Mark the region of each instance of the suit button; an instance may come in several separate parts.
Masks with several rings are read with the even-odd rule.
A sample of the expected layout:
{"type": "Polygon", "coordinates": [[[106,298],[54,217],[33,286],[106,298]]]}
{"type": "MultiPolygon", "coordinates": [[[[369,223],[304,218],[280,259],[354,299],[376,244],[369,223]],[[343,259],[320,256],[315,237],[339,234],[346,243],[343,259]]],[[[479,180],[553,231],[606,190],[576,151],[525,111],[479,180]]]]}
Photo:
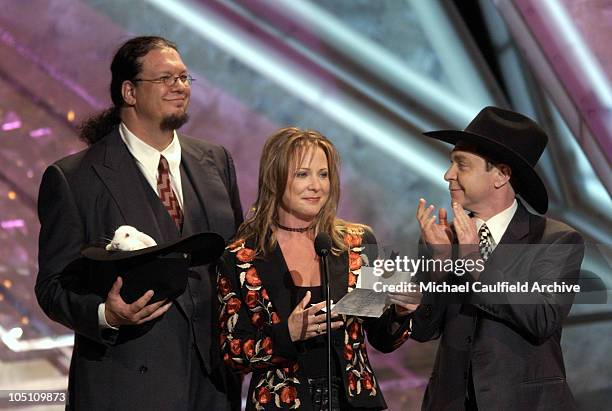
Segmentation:
{"type": "Polygon", "coordinates": [[[465,341],[469,344],[473,343],[472,342],[472,338],[473,337],[470,336],[466,337],[465,341]]]}
{"type": "Polygon", "coordinates": [[[431,315],[432,309],[430,305],[425,305],[424,309],[425,313],[424,313],[426,317],[429,317],[431,315]]]}
{"type": "Polygon", "coordinates": [[[140,375],[141,374],[145,374],[148,370],[148,368],[144,365],[139,368],[140,375]]]}

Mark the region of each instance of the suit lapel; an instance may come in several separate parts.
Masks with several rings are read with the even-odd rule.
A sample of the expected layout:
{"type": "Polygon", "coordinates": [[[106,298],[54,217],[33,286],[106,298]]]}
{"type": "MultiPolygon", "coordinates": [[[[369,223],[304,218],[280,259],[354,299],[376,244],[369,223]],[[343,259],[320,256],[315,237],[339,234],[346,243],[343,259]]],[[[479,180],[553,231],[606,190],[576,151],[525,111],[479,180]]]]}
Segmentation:
{"type": "Polygon", "coordinates": [[[146,187],[141,184],[140,172],[137,167],[135,161],[128,151],[119,134],[117,129],[104,139],[105,146],[104,157],[102,164],[93,164],[93,168],[105,185],[114,199],[123,218],[126,223],[151,236],[159,243],[165,240],[152,209],[148,203],[145,191],[146,187]]]}
{"type": "Polygon", "coordinates": [[[494,250],[486,264],[487,267],[494,267],[504,272],[512,270],[514,266],[512,263],[517,261],[516,255],[518,245],[528,242],[530,230],[530,221],[529,214],[523,205],[519,202],[517,210],[514,216],[510,222],[499,243],[494,250]]]}
{"type": "Polygon", "coordinates": [[[228,241],[234,234],[234,227],[227,224],[228,221],[233,221],[233,214],[231,208],[227,206],[230,202],[229,196],[226,188],[219,174],[219,170],[212,158],[212,154],[202,150],[187,139],[179,136],[182,152],[181,156],[182,158],[181,162],[192,184],[208,222],[208,230],[219,233],[228,241]]]}
{"type": "Polygon", "coordinates": [[[529,221],[529,214],[525,207],[519,201],[517,210],[500,241],[500,244],[513,244],[522,243],[530,232],[529,221]]]}
{"type": "Polygon", "coordinates": [[[182,165],[180,168],[183,196],[183,214],[184,218],[181,236],[185,237],[199,232],[206,231],[209,226],[206,215],[204,211],[204,206],[200,204],[198,199],[193,189],[193,184],[182,165]]]}
{"type": "Polygon", "coordinates": [[[277,244],[271,255],[266,258],[257,258],[254,262],[255,267],[264,287],[275,307],[280,318],[286,320],[289,316],[292,310],[291,304],[292,288],[292,280],[281,250],[277,244]]]}

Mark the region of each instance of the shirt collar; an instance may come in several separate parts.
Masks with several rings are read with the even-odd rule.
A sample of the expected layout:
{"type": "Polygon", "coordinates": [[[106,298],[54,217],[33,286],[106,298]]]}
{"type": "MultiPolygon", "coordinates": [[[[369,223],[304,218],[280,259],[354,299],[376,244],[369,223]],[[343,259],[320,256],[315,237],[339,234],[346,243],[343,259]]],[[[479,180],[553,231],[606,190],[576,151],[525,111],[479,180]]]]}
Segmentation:
{"type": "MultiPolygon", "coordinates": [[[[499,244],[500,241],[512,219],[518,207],[519,206],[515,198],[512,205],[507,208],[486,221],[486,224],[489,229],[494,240],[495,244],[499,244]]],[[[476,227],[478,231],[482,225],[485,221],[476,217],[476,227]]]]}
{"type": "Polygon", "coordinates": [[[181,146],[176,131],[173,131],[173,138],[171,143],[161,152],[149,145],[139,138],[128,129],[126,125],[122,122],[119,128],[120,135],[133,157],[152,175],[156,175],[161,154],[166,158],[169,164],[170,174],[176,177],[180,171],[181,153],[181,146]]]}

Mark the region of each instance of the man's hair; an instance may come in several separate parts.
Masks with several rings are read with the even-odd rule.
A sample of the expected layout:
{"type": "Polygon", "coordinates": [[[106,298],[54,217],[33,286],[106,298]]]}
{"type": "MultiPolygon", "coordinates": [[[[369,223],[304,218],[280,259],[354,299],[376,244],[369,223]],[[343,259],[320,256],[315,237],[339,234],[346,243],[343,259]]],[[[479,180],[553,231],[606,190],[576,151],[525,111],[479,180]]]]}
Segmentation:
{"type": "Polygon", "coordinates": [[[142,63],[141,58],[154,49],[171,48],[178,51],[176,44],[166,39],[156,36],[141,36],[130,39],[119,48],[115,54],[110,67],[112,77],[110,87],[110,93],[113,106],[84,120],[78,127],[79,131],[79,138],[90,146],[100,140],[109,133],[121,122],[120,113],[120,109],[124,106],[124,102],[121,89],[124,82],[130,80],[134,80],[140,73],[142,69],[142,63]]]}

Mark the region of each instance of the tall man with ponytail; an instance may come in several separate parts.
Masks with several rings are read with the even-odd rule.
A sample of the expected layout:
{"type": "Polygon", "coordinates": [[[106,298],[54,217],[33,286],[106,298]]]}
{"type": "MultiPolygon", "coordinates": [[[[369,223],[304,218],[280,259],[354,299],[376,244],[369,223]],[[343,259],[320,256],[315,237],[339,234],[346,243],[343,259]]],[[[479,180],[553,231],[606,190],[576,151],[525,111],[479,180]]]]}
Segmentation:
{"type": "Polygon", "coordinates": [[[202,231],[215,231],[228,240],[243,220],[232,158],[223,147],[181,135],[176,130],[189,120],[187,112],[193,79],[182,60],[175,44],[161,37],[135,37],[121,46],[112,60],[110,92],[113,106],[82,123],[80,138],[90,146],[85,150],[62,159],[48,167],[42,179],[39,196],[39,215],[41,223],[39,250],[39,271],[35,291],[40,306],[50,318],[75,331],[75,342],[70,371],[67,409],[90,410],[154,410],[237,409],[240,399],[235,382],[220,359],[213,313],[217,310],[212,294],[210,267],[197,267],[188,280],[185,292],[174,300],[149,303],[154,294],[150,290],[130,305],[121,298],[122,278],[118,277],[105,299],[87,289],[86,272],[65,272],[66,266],[79,257],[82,246],[112,237],[117,226],[129,225],[153,237],[159,245],[202,231]]]}

